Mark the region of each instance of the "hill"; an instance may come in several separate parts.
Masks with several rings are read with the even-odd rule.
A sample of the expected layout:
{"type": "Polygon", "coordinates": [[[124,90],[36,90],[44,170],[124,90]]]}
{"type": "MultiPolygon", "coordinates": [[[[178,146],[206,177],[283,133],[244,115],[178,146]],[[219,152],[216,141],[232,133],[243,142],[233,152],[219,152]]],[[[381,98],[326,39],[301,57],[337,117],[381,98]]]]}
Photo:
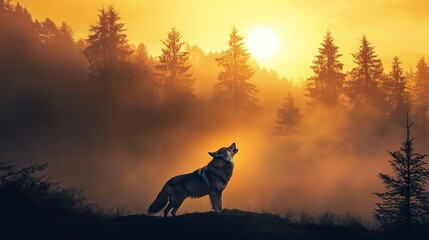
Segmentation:
{"type": "Polygon", "coordinates": [[[331,240],[340,239],[358,240],[371,239],[381,239],[380,235],[375,232],[369,231],[360,225],[349,226],[305,224],[304,225],[293,223],[276,215],[264,213],[245,212],[238,210],[225,210],[224,214],[217,214],[213,212],[184,214],[179,216],[166,218],[142,215],[135,215],[116,217],[55,218],[50,218],[27,214],[21,214],[9,219],[2,219],[2,230],[0,235],[1,239],[122,239],[278,239],[315,240],[327,239],[331,240]]]}

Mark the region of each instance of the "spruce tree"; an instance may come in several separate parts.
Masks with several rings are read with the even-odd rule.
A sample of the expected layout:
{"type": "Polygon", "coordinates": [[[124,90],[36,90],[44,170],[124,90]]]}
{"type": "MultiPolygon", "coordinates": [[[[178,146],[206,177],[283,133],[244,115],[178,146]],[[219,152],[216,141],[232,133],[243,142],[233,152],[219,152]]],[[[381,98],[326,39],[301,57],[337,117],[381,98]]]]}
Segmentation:
{"type": "Polygon", "coordinates": [[[395,56],[392,64],[392,68],[388,76],[388,79],[385,86],[386,90],[387,99],[390,104],[391,109],[389,114],[391,118],[394,122],[399,122],[406,116],[407,112],[409,112],[411,107],[410,98],[409,94],[407,90],[407,85],[406,78],[404,74],[402,67],[401,69],[399,58],[395,56]]]}
{"type": "Polygon", "coordinates": [[[176,101],[177,99],[190,100],[193,96],[193,85],[194,81],[190,72],[191,65],[189,63],[189,52],[182,50],[184,44],[181,40],[181,34],[174,28],[172,28],[163,44],[162,53],[159,57],[159,63],[156,67],[160,73],[160,81],[164,100],[169,101],[176,101]]]}
{"type": "Polygon", "coordinates": [[[13,5],[11,4],[11,0],[0,0],[0,17],[2,17],[9,16],[13,10],[13,5]]]}
{"type": "Polygon", "coordinates": [[[218,75],[218,81],[214,88],[213,102],[218,105],[225,108],[225,107],[233,109],[237,111],[241,110],[247,112],[248,112],[258,109],[256,96],[257,90],[256,86],[249,82],[254,73],[251,67],[247,62],[249,60],[250,56],[245,47],[244,48],[243,37],[239,35],[237,28],[233,26],[230,34],[229,47],[226,51],[222,51],[220,57],[216,58],[217,64],[223,69],[218,75]]]}
{"type": "Polygon", "coordinates": [[[142,43],[133,51],[133,64],[135,65],[136,73],[136,78],[135,85],[137,90],[142,92],[146,102],[152,103],[157,101],[159,98],[159,83],[154,75],[154,69],[156,65],[155,60],[149,56],[146,46],[142,43]]]}
{"type": "Polygon", "coordinates": [[[56,25],[51,19],[47,18],[42,22],[37,24],[38,25],[36,31],[37,29],[38,36],[41,42],[46,45],[53,45],[59,35],[59,31],[56,25]]]}
{"type": "Polygon", "coordinates": [[[384,107],[384,97],[380,89],[381,82],[383,75],[383,69],[381,61],[375,53],[374,48],[364,35],[361,40],[361,46],[359,47],[359,51],[353,54],[354,62],[357,66],[351,71],[351,78],[348,82],[346,91],[352,107],[372,107],[378,109],[384,107]]]}
{"type": "Polygon", "coordinates": [[[57,41],[60,43],[74,44],[74,37],[73,32],[70,26],[64,22],[63,22],[59,28],[58,27],[58,32],[57,41]]]}
{"type": "Polygon", "coordinates": [[[403,239],[412,239],[413,232],[420,226],[428,222],[428,209],[429,193],[425,188],[429,179],[429,171],[426,164],[423,159],[428,156],[414,152],[413,146],[414,142],[410,131],[413,124],[409,122],[407,113],[407,123],[402,125],[406,128],[405,140],[399,151],[389,152],[392,158],[389,162],[393,169],[394,176],[383,173],[379,173],[379,177],[387,189],[387,191],[382,193],[375,193],[376,196],[380,198],[381,202],[376,203],[376,208],[374,214],[375,218],[386,233],[396,235],[403,239]]]}
{"type": "Polygon", "coordinates": [[[278,110],[277,115],[277,122],[276,133],[279,134],[288,134],[295,133],[299,131],[299,127],[302,117],[301,113],[299,108],[295,106],[295,100],[293,96],[289,93],[285,99],[280,109],[278,110]]]}
{"type": "Polygon", "coordinates": [[[338,103],[340,94],[341,94],[345,75],[341,72],[344,65],[337,59],[343,55],[338,53],[338,46],[334,45],[334,40],[331,33],[328,31],[325,36],[320,48],[319,47],[319,52],[311,67],[314,73],[314,76],[310,77],[306,88],[307,93],[306,96],[310,98],[312,103],[320,103],[330,107],[334,106],[338,103]]]}
{"type": "Polygon", "coordinates": [[[123,84],[131,80],[130,72],[131,72],[129,61],[132,52],[125,33],[124,23],[120,23],[120,17],[117,11],[111,6],[106,10],[104,8],[100,10],[99,19],[96,25],[93,25],[89,28],[91,33],[87,40],[89,46],[83,51],[90,64],[90,76],[95,79],[110,84],[123,84]]]}
{"type": "Polygon", "coordinates": [[[31,14],[30,15],[29,11],[18,2],[13,8],[12,14],[13,20],[19,24],[22,29],[20,29],[18,30],[34,31],[34,25],[31,14]]]}
{"type": "Polygon", "coordinates": [[[415,114],[418,131],[419,136],[421,136],[427,140],[427,136],[429,133],[429,66],[424,57],[422,57],[417,64],[416,68],[415,77],[415,87],[414,91],[415,93],[414,98],[415,110],[414,114],[415,114]]]}

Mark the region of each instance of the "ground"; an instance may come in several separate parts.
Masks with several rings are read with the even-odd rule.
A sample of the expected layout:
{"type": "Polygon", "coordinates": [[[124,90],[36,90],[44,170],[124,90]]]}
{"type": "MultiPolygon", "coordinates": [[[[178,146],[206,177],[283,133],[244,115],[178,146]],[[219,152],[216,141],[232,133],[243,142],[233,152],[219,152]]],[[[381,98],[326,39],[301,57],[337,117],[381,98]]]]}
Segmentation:
{"type": "Polygon", "coordinates": [[[362,225],[350,226],[345,226],[305,224],[297,224],[275,215],[262,213],[246,212],[238,210],[227,210],[221,215],[213,212],[185,214],[180,216],[167,218],[142,215],[135,215],[116,217],[98,217],[55,219],[31,215],[25,215],[17,216],[11,219],[1,219],[3,228],[0,235],[0,239],[60,239],[64,240],[71,239],[177,239],[276,239],[303,240],[320,240],[324,239],[335,240],[349,240],[380,239],[380,233],[366,230],[362,225]]]}

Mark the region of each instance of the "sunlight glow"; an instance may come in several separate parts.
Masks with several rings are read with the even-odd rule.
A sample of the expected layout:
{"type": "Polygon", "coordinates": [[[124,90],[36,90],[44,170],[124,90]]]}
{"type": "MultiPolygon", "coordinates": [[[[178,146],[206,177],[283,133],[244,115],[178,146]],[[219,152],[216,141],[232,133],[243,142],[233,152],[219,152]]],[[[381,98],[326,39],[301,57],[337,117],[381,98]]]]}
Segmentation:
{"type": "Polygon", "coordinates": [[[279,40],[275,32],[269,28],[263,27],[259,27],[252,30],[248,37],[247,42],[248,48],[253,57],[254,57],[258,60],[269,58],[276,54],[278,50],[279,46],[279,40]]]}

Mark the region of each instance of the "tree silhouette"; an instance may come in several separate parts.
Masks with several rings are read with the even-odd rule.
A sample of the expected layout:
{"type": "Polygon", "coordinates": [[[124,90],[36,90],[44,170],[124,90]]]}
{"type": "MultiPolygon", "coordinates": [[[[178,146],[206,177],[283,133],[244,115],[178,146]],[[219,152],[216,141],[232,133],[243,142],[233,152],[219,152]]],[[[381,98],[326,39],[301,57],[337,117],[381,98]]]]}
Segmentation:
{"type": "Polygon", "coordinates": [[[136,73],[136,77],[137,81],[135,81],[136,87],[138,90],[142,92],[143,96],[147,102],[152,102],[152,103],[157,101],[159,97],[159,83],[154,75],[154,69],[156,65],[155,60],[149,56],[145,45],[142,43],[134,50],[133,55],[133,64],[135,65],[136,73]]]}
{"type": "Polygon", "coordinates": [[[426,184],[429,179],[429,171],[423,159],[428,156],[414,152],[413,143],[413,139],[410,135],[410,129],[413,124],[409,122],[407,113],[407,123],[402,125],[406,128],[405,140],[399,151],[389,152],[392,158],[389,162],[393,169],[394,176],[382,173],[378,175],[387,189],[387,191],[382,193],[374,193],[382,201],[376,204],[376,208],[374,214],[376,219],[384,230],[389,234],[397,234],[404,239],[411,239],[413,230],[423,223],[427,223],[428,217],[428,210],[429,194],[425,188],[426,184]]]}
{"type": "Polygon", "coordinates": [[[40,23],[36,21],[36,26],[37,24],[36,31],[38,32],[38,36],[40,40],[43,44],[50,45],[54,44],[54,43],[59,35],[59,31],[57,27],[54,22],[51,19],[47,18],[42,22],[40,23]]]}
{"type": "Polygon", "coordinates": [[[56,44],[61,45],[67,44],[68,45],[74,45],[74,39],[73,32],[70,26],[63,22],[59,28],[51,19],[47,18],[42,22],[35,21],[35,29],[38,37],[41,43],[51,46],[56,44]]]}
{"type": "Polygon", "coordinates": [[[111,5],[107,10],[103,8],[100,11],[98,23],[90,27],[90,34],[87,40],[89,45],[84,51],[84,53],[90,64],[90,76],[95,79],[102,81],[108,84],[120,84],[130,80],[130,68],[129,59],[132,52],[125,33],[124,24],[119,22],[120,18],[118,13],[111,5]]]}
{"type": "Polygon", "coordinates": [[[299,129],[299,125],[301,121],[302,117],[300,110],[298,107],[296,107],[294,102],[295,100],[293,96],[292,96],[289,92],[287,96],[284,100],[284,102],[281,107],[278,111],[277,116],[277,122],[276,133],[279,134],[287,134],[296,133],[299,129]]]}
{"type": "Polygon", "coordinates": [[[400,122],[406,115],[410,110],[411,106],[409,93],[407,91],[407,85],[406,78],[404,75],[402,67],[401,69],[399,58],[395,56],[392,64],[392,68],[387,79],[385,89],[386,89],[387,99],[391,106],[391,110],[389,114],[394,122],[400,122]]]}
{"type": "Polygon", "coordinates": [[[11,4],[11,0],[0,0],[0,17],[4,17],[10,15],[12,13],[13,9],[13,5],[11,4]]]}
{"type": "Polygon", "coordinates": [[[374,48],[364,35],[361,40],[361,46],[359,47],[359,51],[353,54],[354,62],[357,66],[351,71],[351,79],[347,82],[347,86],[346,90],[347,94],[350,99],[350,104],[354,107],[372,107],[380,110],[383,106],[384,97],[379,88],[380,87],[383,74],[383,69],[382,64],[378,57],[375,53],[374,48]]]}
{"type": "Polygon", "coordinates": [[[415,114],[417,125],[418,130],[418,134],[426,138],[429,133],[429,73],[429,67],[427,62],[426,62],[424,57],[422,57],[417,64],[416,68],[415,77],[415,90],[414,88],[415,96],[414,100],[415,104],[415,114]]]}
{"type": "Polygon", "coordinates": [[[162,50],[162,54],[159,58],[159,64],[155,67],[160,71],[161,85],[165,100],[170,101],[176,101],[178,98],[188,100],[193,97],[193,86],[194,80],[192,79],[192,75],[189,71],[191,66],[188,62],[189,56],[189,52],[181,50],[184,44],[181,40],[181,34],[173,27],[168,34],[167,39],[163,42],[164,46],[162,50]]]}
{"type": "Polygon", "coordinates": [[[64,22],[63,22],[59,28],[58,27],[58,32],[57,41],[61,43],[66,43],[70,44],[74,43],[74,40],[73,31],[70,26],[64,22]]]}
{"type": "Polygon", "coordinates": [[[11,162],[0,161],[0,210],[2,210],[2,214],[15,214],[18,212],[24,211],[31,214],[49,217],[56,216],[73,216],[94,214],[96,209],[96,205],[89,203],[87,199],[82,192],[74,189],[61,187],[59,183],[54,181],[45,174],[39,174],[47,168],[47,164],[36,165],[23,168],[19,168],[11,162]]]}
{"type": "Polygon", "coordinates": [[[244,47],[243,38],[238,33],[237,27],[233,26],[230,34],[229,45],[229,49],[221,52],[221,56],[215,60],[222,69],[218,76],[218,82],[214,87],[214,94],[213,99],[214,103],[220,106],[238,110],[250,111],[258,109],[257,103],[257,99],[255,96],[257,92],[256,86],[248,82],[254,73],[251,67],[247,62],[250,56],[246,49],[244,47]]]}
{"type": "Polygon", "coordinates": [[[318,54],[311,67],[314,73],[314,76],[310,77],[306,88],[307,93],[306,96],[311,98],[312,102],[322,103],[327,106],[335,106],[338,102],[340,94],[342,90],[345,75],[341,72],[344,65],[337,60],[343,55],[338,53],[338,46],[334,45],[334,40],[331,33],[328,31],[325,35],[318,54]]]}
{"type": "Polygon", "coordinates": [[[23,7],[19,2],[13,7],[11,4],[11,13],[9,16],[13,17],[13,21],[15,21],[19,27],[23,28],[21,29],[17,29],[19,32],[19,30],[28,31],[34,31],[34,25],[31,14],[28,11],[25,7],[23,7]]]}

